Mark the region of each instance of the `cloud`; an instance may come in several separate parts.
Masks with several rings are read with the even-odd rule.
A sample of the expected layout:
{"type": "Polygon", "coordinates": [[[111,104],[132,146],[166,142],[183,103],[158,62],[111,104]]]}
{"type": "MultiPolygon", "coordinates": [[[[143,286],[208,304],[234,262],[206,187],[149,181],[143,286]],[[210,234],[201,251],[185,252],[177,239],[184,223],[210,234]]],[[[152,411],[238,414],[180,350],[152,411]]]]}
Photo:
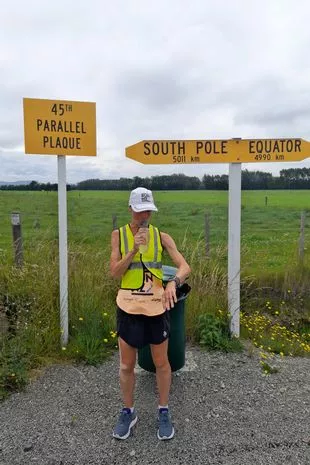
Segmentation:
{"type": "MultiPolygon", "coordinates": [[[[91,5],[70,0],[49,2],[34,0],[15,0],[2,6],[0,22],[0,116],[1,178],[8,181],[30,177],[37,180],[55,181],[56,157],[23,155],[23,122],[22,97],[93,101],[97,102],[97,127],[98,155],[97,159],[68,157],[68,179],[73,182],[92,177],[142,176],[178,172],[201,176],[204,172],[225,173],[229,168],[224,165],[186,165],[144,166],[124,157],[125,147],[144,139],[206,139],[238,137],[250,138],[302,137],[310,140],[308,123],[310,94],[309,88],[310,70],[307,59],[310,35],[308,24],[310,7],[307,1],[294,2],[290,0],[260,1],[193,0],[190,4],[184,0],[159,1],[155,2],[117,0],[113,2],[93,0],[91,5]]],[[[289,166],[286,164],[250,164],[248,168],[276,172],[289,166]]],[[[297,166],[309,166],[307,160],[297,166]]]]}
{"type": "Polygon", "coordinates": [[[116,89],[123,98],[130,102],[134,102],[138,109],[145,112],[158,113],[162,114],[171,109],[179,107],[180,103],[186,98],[187,94],[186,86],[181,81],[178,69],[168,67],[165,69],[137,69],[131,72],[121,76],[116,89]]]}

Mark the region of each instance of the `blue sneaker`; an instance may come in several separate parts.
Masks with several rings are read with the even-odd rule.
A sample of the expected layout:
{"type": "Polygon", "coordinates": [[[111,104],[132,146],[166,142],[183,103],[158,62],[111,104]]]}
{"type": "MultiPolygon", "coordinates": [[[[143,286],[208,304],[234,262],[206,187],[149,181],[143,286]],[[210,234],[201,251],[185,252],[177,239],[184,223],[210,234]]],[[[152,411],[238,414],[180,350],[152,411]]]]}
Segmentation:
{"type": "Polygon", "coordinates": [[[164,408],[159,410],[158,420],[159,424],[159,429],[158,427],[157,435],[158,439],[163,440],[168,440],[172,438],[173,438],[175,431],[173,426],[171,420],[168,409],[164,408]]]}
{"type": "Polygon", "coordinates": [[[117,425],[116,426],[113,431],[113,437],[118,439],[122,439],[123,440],[128,438],[130,434],[131,430],[131,429],[136,423],[138,418],[134,410],[132,414],[130,408],[123,408],[120,414],[117,425]]]}

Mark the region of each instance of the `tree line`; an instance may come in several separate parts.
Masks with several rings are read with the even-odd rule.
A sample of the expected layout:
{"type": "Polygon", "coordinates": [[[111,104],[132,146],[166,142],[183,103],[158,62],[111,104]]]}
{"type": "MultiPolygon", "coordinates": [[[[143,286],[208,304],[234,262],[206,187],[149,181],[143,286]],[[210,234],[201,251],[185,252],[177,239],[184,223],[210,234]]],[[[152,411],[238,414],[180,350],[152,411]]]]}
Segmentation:
{"type": "MultiPolygon", "coordinates": [[[[67,190],[121,190],[128,191],[140,186],[153,190],[228,190],[228,175],[214,175],[204,174],[201,180],[195,176],[187,176],[184,174],[174,174],[170,175],[162,175],[143,178],[137,176],[133,178],[122,178],[115,180],[90,179],[79,182],[76,184],[67,184],[67,190]]],[[[242,170],[242,190],[302,189],[310,189],[310,168],[291,168],[281,170],[279,176],[275,176],[267,172],[242,170]]],[[[26,185],[4,185],[0,186],[0,190],[29,191],[57,191],[57,183],[39,183],[36,181],[32,181],[26,185]]]]}

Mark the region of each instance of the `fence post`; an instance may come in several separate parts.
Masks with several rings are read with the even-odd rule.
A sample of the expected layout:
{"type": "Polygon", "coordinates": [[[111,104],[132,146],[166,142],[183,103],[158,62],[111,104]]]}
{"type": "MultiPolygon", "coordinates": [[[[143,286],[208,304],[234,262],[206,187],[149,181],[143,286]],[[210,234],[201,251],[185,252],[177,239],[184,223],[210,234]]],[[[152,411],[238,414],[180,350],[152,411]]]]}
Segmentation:
{"type": "Polygon", "coordinates": [[[23,266],[23,248],[21,230],[21,226],[20,213],[15,212],[11,212],[11,219],[12,229],[13,239],[14,257],[15,265],[21,267],[23,266]]]}
{"type": "Polygon", "coordinates": [[[118,215],[114,214],[112,216],[112,229],[114,230],[118,229],[117,226],[117,216],[118,215]]]}
{"type": "Polygon", "coordinates": [[[210,256],[210,220],[209,215],[207,212],[205,215],[205,247],[206,257],[209,258],[210,256]]]}
{"type": "Polygon", "coordinates": [[[301,214],[300,228],[299,247],[299,259],[302,263],[304,259],[304,253],[305,235],[305,221],[306,215],[305,211],[302,211],[301,214]]]}
{"type": "Polygon", "coordinates": [[[267,206],[268,202],[268,198],[269,197],[265,196],[265,206],[267,206]]]}

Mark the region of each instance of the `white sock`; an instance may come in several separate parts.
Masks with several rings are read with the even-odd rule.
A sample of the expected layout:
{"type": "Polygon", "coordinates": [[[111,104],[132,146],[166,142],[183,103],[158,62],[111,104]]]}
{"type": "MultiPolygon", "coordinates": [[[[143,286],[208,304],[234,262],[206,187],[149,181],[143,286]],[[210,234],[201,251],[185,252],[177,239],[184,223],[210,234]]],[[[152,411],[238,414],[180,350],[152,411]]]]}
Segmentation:
{"type": "Polygon", "coordinates": [[[166,405],[162,406],[164,405],[158,405],[158,410],[163,409],[167,409],[168,411],[168,404],[166,405]]]}
{"type": "MultiPolygon", "coordinates": [[[[134,409],[134,407],[130,408],[129,408],[131,413],[133,413],[134,409]]],[[[123,408],[127,408],[129,407],[125,407],[123,408]]]]}

